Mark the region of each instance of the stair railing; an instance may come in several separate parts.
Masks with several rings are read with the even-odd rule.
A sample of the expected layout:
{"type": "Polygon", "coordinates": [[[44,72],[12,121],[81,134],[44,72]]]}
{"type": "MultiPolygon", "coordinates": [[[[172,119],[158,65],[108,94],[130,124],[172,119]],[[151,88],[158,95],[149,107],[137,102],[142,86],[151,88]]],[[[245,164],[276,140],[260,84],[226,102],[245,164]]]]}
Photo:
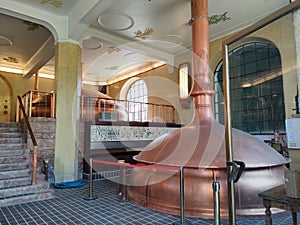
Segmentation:
{"type": "Polygon", "coordinates": [[[20,107],[23,114],[23,117],[24,119],[28,130],[32,141],[33,147],[34,145],[33,156],[33,162],[32,179],[31,184],[34,185],[36,184],[36,180],[37,166],[37,159],[38,147],[37,142],[35,137],[28,119],[28,117],[25,110],[22,100],[20,96],[18,96],[19,107],[20,107]]]}

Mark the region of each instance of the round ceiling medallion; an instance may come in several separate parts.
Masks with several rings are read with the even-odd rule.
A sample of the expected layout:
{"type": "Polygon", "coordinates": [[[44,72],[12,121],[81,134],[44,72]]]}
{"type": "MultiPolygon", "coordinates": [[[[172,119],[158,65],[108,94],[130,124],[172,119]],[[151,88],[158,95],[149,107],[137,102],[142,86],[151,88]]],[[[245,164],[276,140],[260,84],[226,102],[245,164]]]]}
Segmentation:
{"type": "Polygon", "coordinates": [[[86,39],[83,42],[83,48],[89,50],[95,50],[100,49],[103,45],[103,43],[96,37],[90,37],[86,39]]]}
{"type": "Polygon", "coordinates": [[[101,15],[98,17],[98,21],[99,25],[107,29],[117,31],[126,30],[130,28],[134,25],[134,19],[129,16],[125,14],[117,12],[105,12],[105,13],[101,15]]]}
{"type": "Polygon", "coordinates": [[[9,38],[2,36],[0,36],[0,46],[3,47],[8,47],[12,45],[13,43],[9,38]]]}

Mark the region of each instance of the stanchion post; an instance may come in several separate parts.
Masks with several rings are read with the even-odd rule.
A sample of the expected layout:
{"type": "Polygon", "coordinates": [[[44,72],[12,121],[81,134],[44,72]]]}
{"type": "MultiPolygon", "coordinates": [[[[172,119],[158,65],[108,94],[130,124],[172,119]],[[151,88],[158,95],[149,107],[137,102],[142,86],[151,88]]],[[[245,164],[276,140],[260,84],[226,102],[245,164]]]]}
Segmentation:
{"type": "Polygon", "coordinates": [[[94,200],[98,198],[98,197],[93,195],[93,160],[94,159],[90,158],[90,166],[89,164],[90,168],[89,181],[89,196],[83,199],[86,200],[94,200]]]}
{"type": "MultiPolygon", "coordinates": [[[[119,191],[120,201],[123,202],[127,201],[126,200],[126,170],[125,166],[122,166],[121,164],[120,169],[120,174],[119,191]]],[[[126,164],[124,160],[119,160],[118,163],[126,164]]]]}
{"type": "Polygon", "coordinates": [[[178,221],[173,223],[172,225],[191,225],[191,223],[189,221],[185,220],[184,211],[185,206],[184,205],[184,168],[182,165],[180,168],[180,222],[178,221]]]}
{"type": "Polygon", "coordinates": [[[212,184],[213,192],[214,209],[214,225],[220,225],[220,194],[219,196],[220,188],[220,183],[215,181],[214,180],[212,184]]]}

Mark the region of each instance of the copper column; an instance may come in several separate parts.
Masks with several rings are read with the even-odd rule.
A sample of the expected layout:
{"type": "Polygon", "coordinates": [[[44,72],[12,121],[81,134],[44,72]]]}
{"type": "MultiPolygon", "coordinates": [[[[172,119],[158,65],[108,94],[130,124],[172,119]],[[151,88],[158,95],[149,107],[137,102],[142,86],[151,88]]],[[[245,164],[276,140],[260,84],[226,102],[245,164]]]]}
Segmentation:
{"type": "MultiPolygon", "coordinates": [[[[201,113],[201,115],[198,114],[199,120],[204,120],[211,121],[212,114],[211,109],[212,96],[215,94],[210,84],[210,72],[209,49],[209,37],[208,4],[208,0],[192,0],[191,6],[192,16],[192,23],[193,63],[194,85],[190,95],[194,97],[195,109],[199,108],[201,109],[196,111],[201,113]]],[[[226,161],[229,162],[227,165],[228,193],[228,208],[230,224],[235,224],[235,207],[234,184],[234,180],[229,181],[232,169],[233,156],[231,142],[231,128],[230,115],[226,115],[225,121],[226,121],[225,129],[226,145],[226,161]]],[[[230,108],[229,99],[225,98],[225,106],[228,114],[228,108],[230,108]]]]}

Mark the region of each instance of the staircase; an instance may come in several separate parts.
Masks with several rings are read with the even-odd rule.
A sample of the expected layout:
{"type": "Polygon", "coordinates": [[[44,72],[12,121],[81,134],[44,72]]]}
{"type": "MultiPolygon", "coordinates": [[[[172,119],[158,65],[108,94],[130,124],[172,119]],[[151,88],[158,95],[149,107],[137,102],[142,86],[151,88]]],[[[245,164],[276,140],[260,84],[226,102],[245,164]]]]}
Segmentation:
{"type": "Polygon", "coordinates": [[[0,207],[35,201],[38,200],[48,199],[54,197],[54,191],[49,188],[49,183],[45,179],[44,175],[40,173],[40,170],[37,170],[37,181],[35,185],[31,185],[32,173],[31,161],[32,157],[31,158],[30,150],[26,148],[26,144],[25,140],[26,134],[23,133],[21,127],[21,123],[11,122],[0,122],[0,207]]]}

